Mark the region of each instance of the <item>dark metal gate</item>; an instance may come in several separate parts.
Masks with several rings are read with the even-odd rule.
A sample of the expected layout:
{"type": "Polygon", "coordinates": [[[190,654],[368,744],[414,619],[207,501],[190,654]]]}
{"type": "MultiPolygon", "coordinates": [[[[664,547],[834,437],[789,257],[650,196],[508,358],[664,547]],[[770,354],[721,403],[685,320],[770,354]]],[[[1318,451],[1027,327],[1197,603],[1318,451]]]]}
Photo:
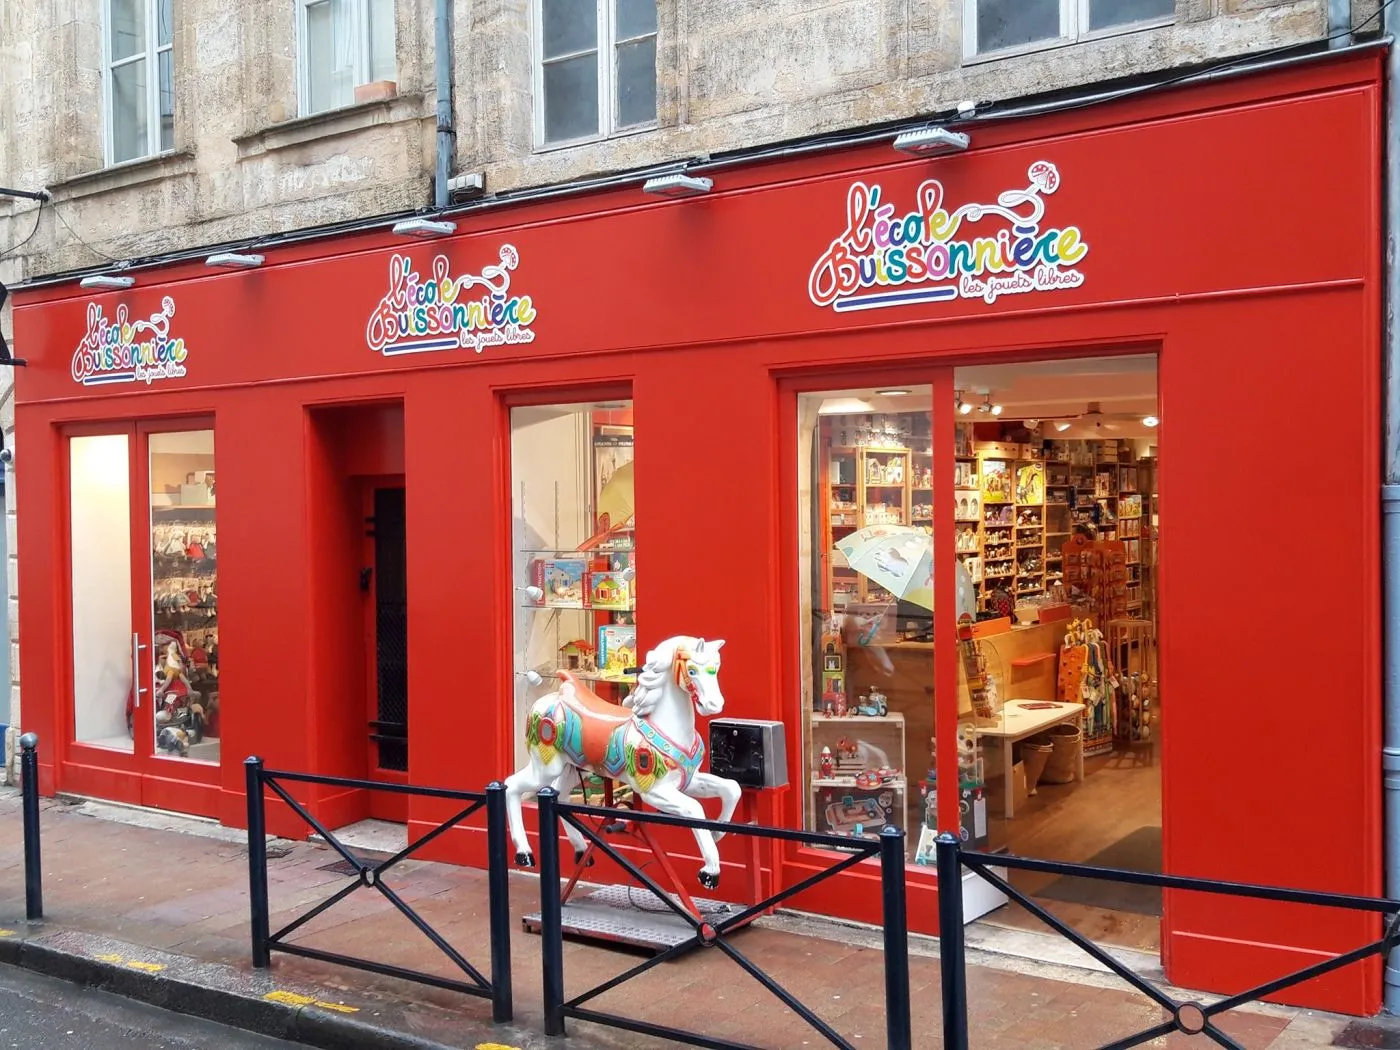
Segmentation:
{"type": "Polygon", "coordinates": [[[408,771],[408,645],[405,500],[405,488],[375,488],[372,536],[374,540],[374,598],[377,705],[376,718],[371,724],[371,738],[377,743],[379,768],[402,772],[408,771]]]}

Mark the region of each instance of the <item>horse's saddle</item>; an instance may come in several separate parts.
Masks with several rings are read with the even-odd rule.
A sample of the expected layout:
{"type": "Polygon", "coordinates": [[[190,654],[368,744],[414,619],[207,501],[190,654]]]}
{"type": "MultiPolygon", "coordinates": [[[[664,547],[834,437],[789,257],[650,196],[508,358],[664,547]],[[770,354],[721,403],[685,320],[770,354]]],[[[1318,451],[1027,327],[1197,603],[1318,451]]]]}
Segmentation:
{"type": "Polygon", "coordinates": [[[632,711],[597,695],[588,685],[568,671],[557,671],[558,676],[564,684],[571,688],[561,693],[564,702],[577,711],[581,733],[580,743],[584,760],[598,771],[607,771],[620,757],[621,752],[609,745],[616,731],[634,718],[632,711]]]}

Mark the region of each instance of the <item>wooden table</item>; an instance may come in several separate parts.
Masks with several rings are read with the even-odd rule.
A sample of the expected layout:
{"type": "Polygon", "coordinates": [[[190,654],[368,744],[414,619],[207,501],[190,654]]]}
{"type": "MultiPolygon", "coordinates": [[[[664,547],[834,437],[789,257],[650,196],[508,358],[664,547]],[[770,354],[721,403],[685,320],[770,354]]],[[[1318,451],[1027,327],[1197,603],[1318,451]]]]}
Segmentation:
{"type": "MultiPolygon", "coordinates": [[[[1081,720],[1084,709],[1084,704],[1056,702],[1053,709],[1025,709],[1024,704],[1038,705],[1048,701],[1024,700],[1010,700],[1002,708],[997,726],[976,726],[977,737],[997,737],[1002,752],[1005,792],[1005,818],[1014,818],[1013,761],[1013,744],[1042,732],[1056,725],[1081,720]]],[[[1080,747],[1074,779],[1082,783],[1084,776],[1083,747],[1080,747]]]]}

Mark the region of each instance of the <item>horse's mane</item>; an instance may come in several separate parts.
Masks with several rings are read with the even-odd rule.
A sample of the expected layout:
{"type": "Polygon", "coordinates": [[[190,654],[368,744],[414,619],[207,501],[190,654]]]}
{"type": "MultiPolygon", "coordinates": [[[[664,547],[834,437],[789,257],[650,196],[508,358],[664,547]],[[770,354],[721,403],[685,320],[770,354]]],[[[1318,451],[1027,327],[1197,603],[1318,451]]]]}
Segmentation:
{"type": "MultiPolygon", "coordinates": [[[[624,703],[639,717],[645,717],[651,713],[662,698],[670,676],[677,645],[668,643],[661,648],[649,652],[645,663],[638,674],[636,688],[624,703]]],[[[670,641],[683,643],[685,639],[674,639],[670,641]]]]}

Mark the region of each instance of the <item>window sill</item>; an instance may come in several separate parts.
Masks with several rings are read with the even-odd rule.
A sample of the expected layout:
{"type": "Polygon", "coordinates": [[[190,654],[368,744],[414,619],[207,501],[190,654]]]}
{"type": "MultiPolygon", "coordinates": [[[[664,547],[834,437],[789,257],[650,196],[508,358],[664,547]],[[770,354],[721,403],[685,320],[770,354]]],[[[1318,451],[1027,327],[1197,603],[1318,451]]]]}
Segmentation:
{"type": "Polygon", "coordinates": [[[550,142],[536,142],[534,149],[534,153],[550,153],[605,142],[625,139],[657,131],[661,127],[658,121],[633,126],[607,134],[601,134],[573,139],[550,142]]]}
{"type": "Polygon", "coordinates": [[[157,181],[168,177],[187,174],[194,170],[195,154],[193,148],[162,153],[83,173],[52,183],[47,187],[58,199],[73,199],[157,181]]]}
{"type": "Polygon", "coordinates": [[[1075,37],[1060,37],[982,53],[964,54],[963,65],[974,65],[1037,54],[1104,39],[1173,26],[1175,17],[1135,22],[1087,32],[1075,37]]]}
{"type": "Polygon", "coordinates": [[[422,94],[410,93],[391,98],[374,100],[280,122],[234,139],[241,159],[352,133],[377,125],[422,119],[422,94]]]}

